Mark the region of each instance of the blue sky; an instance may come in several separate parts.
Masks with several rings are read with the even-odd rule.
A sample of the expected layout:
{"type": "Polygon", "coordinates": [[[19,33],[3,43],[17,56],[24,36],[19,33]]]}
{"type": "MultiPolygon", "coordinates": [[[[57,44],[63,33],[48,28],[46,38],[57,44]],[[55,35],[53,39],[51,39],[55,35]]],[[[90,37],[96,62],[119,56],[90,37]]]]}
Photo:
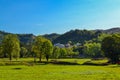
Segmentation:
{"type": "Polygon", "coordinates": [[[88,30],[95,29],[106,29],[114,27],[120,27],[120,0],[0,0],[0,30],[1,30],[14,33],[32,33],[36,35],[40,34],[59,33],[63,33],[72,29],[90,29],[88,30]]]}

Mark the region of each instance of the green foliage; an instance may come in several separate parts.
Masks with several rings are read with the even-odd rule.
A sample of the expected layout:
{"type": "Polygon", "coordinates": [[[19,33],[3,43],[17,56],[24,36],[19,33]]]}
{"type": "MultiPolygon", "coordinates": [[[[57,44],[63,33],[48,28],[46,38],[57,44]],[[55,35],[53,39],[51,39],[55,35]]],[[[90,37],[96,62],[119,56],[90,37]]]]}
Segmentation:
{"type": "Polygon", "coordinates": [[[28,51],[25,47],[21,47],[20,56],[21,57],[25,57],[25,55],[26,55],[28,51]]]}
{"type": "Polygon", "coordinates": [[[67,52],[65,48],[60,48],[60,57],[62,58],[66,56],[67,54],[67,52]]]}
{"type": "Polygon", "coordinates": [[[38,35],[35,39],[35,41],[32,48],[32,52],[35,53],[35,56],[39,57],[40,61],[41,61],[42,56],[44,55],[46,58],[48,62],[49,57],[52,53],[53,49],[53,45],[52,45],[51,41],[43,37],[39,36],[38,35]]]}
{"type": "Polygon", "coordinates": [[[53,41],[53,43],[64,43],[62,44],[66,43],[65,44],[69,41],[72,41],[74,43],[80,42],[83,43],[86,41],[90,40],[94,38],[97,38],[98,36],[101,32],[91,31],[85,30],[81,30],[75,29],[77,30],[72,30],[60,36],[53,41]]]}
{"type": "Polygon", "coordinates": [[[98,42],[102,43],[102,40],[106,37],[110,36],[110,34],[107,34],[103,33],[99,35],[97,39],[97,43],[98,42]]]}
{"type": "Polygon", "coordinates": [[[84,47],[83,51],[84,49],[84,54],[91,57],[96,58],[97,57],[101,57],[102,56],[101,53],[101,44],[99,43],[86,43],[85,42],[84,47]]]}
{"type": "Polygon", "coordinates": [[[115,63],[117,63],[119,61],[120,49],[120,36],[116,34],[111,35],[113,36],[109,36],[103,39],[102,44],[102,49],[106,57],[108,57],[110,60],[110,62],[115,63]]]}
{"type": "Polygon", "coordinates": [[[0,47],[0,57],[3,57],[3,48],[1,44],[0,47]]]}
{"type": "Polygon", "coordinates": [[[47,62],[49,58],[52,54],[53,50],[53,46],[51,42],[51,41],[46,39],[43,44],[44,52],[45,57],[46,55],[47,62]]]}
{"type": "Polygon", "coordinates": [[[40,60],[40,62],[44,51],[43,44],[45,40],[46,39],[40,36],[37,36],[35,39],[35,40],[32,47],[32,52],[36,53],[35,54],[35,57],[39,57],[40,60]]]}
{"type": "Polygon", "coordinates": [[[12,60],[12,57],[16,58],[16,61],[19,57],[20,47],[19,38],[18,40],[17,35],[14,35],[10,34],[5,36],[2,44],[3,44],[3,50],[4,54],[5,54],[10,58],[8,59],[12,60]]]}
{"type": "Polygon", "coordinates": [[[70,48],[66,48],[67,56],[72,58],[72,57],[80,55],[79,54],[79,52],[77,51],[73,51],[73,48],[71,46],[70,48]]]}
{"type": "Polygon", "coordinates": [[[56,59],[59,58],[60,54],[60,48],[56,46],[55,46],[53,50],[53,52],[52,57],[56,59]]]}
{"type": "Polygon", "coordinates": [[[78,52],[78,54],[83,55],[84,51],[83,53],[84,46],[73,46],[73,50],[74,52],[78,52]]]}
{"type": "Polygon", "coordinates": [[[71,48],[66,48],[67,54],[67,55],[72,56],[73,52],[73,49],[71,48]]]}
{"type": "Polygon", "coordinates": [[[46,34],[42,36],[52,41],[54,41],[58,36],[59,38],[60,34],[53,33],[51,34],[46,34]]]}
{"type": "Polygon", "coordinates": [[[35,37],[33,34],[17,34],[18,37],[21,43],[25,45],[28,45],[32,43],[35,37]]]}

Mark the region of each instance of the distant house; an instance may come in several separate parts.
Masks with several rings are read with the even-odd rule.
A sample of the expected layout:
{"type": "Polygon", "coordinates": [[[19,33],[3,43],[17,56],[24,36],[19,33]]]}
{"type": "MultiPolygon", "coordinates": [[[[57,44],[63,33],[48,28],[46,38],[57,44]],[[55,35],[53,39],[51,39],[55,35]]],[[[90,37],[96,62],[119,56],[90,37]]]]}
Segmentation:
{"type": "Polygon", "coordinates": [[[76,43],[77,48],[79,46],[81,46],[81,43],[76,43]]]}
{"type": "Polygon", "coordinates": [[[64,46],[67,48],[71,47],[72,46],[68,43],[64,46]]]}
{"type": "Polygon", "coordinates": [[[63,44],[58,43],[53,45],[56,46],[60,48],[64,48],[66,46],[63,44]]]}

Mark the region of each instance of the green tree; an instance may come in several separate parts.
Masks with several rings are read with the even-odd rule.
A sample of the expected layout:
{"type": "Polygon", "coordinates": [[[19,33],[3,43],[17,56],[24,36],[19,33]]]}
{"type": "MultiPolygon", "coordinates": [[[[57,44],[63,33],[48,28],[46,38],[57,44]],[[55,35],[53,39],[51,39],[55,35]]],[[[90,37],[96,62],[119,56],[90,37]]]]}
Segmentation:
{"type": "Polygon", "coordinates": [[[39,57],[39,61],[41,62],[42,56],[44,53],[44,51],[43,44],[46,39],[40,36],[37,36],[35,39],[35,40],[32,47],[32,52],[36,54],[34,54],[34,59],[35,57],[39,57]]]}
{"type": "Polygon", "coordinates": [[[0,47],[0,57],[3,57],[3,48],[1,44],[0,47]]]}
{"type": "Polygon", "coordinates": [[[67,52],[65,48],[60,48],[60,57],[62,57],[62,58],[66,56],[67,54],[67,52]]]}
{"type": "Polygon", "coordinates": [[[20,56],[21,57],[25,57],[25,56],[28,51],[25,47],[21,47],[20,56]]]}
{"type": "Polygon", "coordinates": [[[59,59],[60,53],[60,48],[56,46],[55,46],[53,50],[53,55],[52,53],[53,58],[57,59],[58,57],[59,59]]]}
{"type": "Polygon", "coordinates": [[[3,40],[3,49],[4,51],[3,52],[7,54],[10,60],[11,61],[13,57],[15,57],[17,61],[18,57],[19,59],[20,47],[20,43],[18,38],[17,35],[9,34],[5,36],[3,40]]]}
{"type": "Polygon", "coordinates": [[[106,37],[110,36],[110,34],[107,34],[103,33],[99,35],[97,39],[97,42],[102,43],[102,40],[106,37]]]}
{"type": "Polygon", "coordinates": [[[47,62],[50,56],[51,55],[52,55],[53,50],[53,46],[51,42],[51,41],[46,39],[44,43],[43,42],[44,54],[47,60],[47,62]]]}
{"type": "Polygon", "coordinates": [[[36,45],[33,45],[32,48],[31,53],[33,54],[34,58],[34,62],[36,62],[37,54],[39,54],[39,51],[36,45]]]}
{"type": "Polygon", "coordinates": [[[118,62],[119,61],[120,49],[120,36],[116,34],[115,34],[111,36],[109,36],[103,39],[102,44],[102,49],[106,57],[107,57],[111,60],[109,61],[113,63],[113,64],[118,62]]]}
{"type": "Polygon", "coordinates": [[[70,56],[72,59],[73,54],[74,56],[73,48],[66,48],[67,56],[70,56]]]}
{"type": "Polygon", "coordinates": [[[99,43],[85,43],[84,45],[84,49],[83,50],[85,55],[89,56],[90,57],[96,58],[97,57],[101,57],[102,56],[101,53],[101,44],[99,43]]]}

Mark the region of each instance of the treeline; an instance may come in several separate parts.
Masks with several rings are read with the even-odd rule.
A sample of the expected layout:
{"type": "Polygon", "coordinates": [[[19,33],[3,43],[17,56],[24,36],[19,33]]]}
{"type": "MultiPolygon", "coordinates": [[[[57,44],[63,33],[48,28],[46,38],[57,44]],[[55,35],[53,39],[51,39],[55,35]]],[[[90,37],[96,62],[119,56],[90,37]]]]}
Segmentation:
{"type": "Polygon", "coordinates": [[[93,31],[85,30],[81,30],[75,29],[77,30],[72,30],[58,37],[54,40],[53,39],[53,43],[63,43],[64,44],[68,42],[69,41],[73,41],[71,42],[75,43],[79,42],[83,44],[84,42],[90,40],[94,38],[96,38],[100,35],[99,34],[103,33],[99,31],[93,31]]]}
{"type": "Polygon", "coordinates": [[[99,35],[103,33],[108,34],[120,33],[120,28],[110,28],[112,29],[102,30],[80,30],[78,29],[72,30],[60,35],[61,34],[54,34],[56,33],[44,35],[43,36],[49,39],[55,44],[56,43],[60,43],[65,44],[69,41],[72,41],[72,43],[76,43],[79,42],[83,44],[84,44],[85,41],[91,40],[98,37],[99,35]]]}
{"type": "Polygon", "coordinates": [[[68,48],[61,48],[53,46],[52,42],[48,39],[41,36],[39,36],[35,37],[35,38],[31,44],[27,44],[27,45],[20,42],[18,36],[14,34],[9,34],[5,36],[4,37],[1,44],[0,45],[0,57],[3,58],[9,58],[10,62],[14,57],[17,61],[18,58],[29,57],[34,57],[34,61],[36,61],[36,57],[37,59],[38,57],[40,62],[42,58],[46,58],[47,62],[49,58],[65,58],[69,56],[78,55],[80,54],[77,52],[73,52],[73,48],[72,47],[68,48]]]}
{"type": "MultiPolygon", "coordinates": [[[[56,35],[58,34],[51,35],[54,36],[51,40],[42,36],[36,36],[36,37],[29,35],[28,36],[25,43],[21,41],[23,36],[24,39],[25,41],[25,37],[23,35],[7,34],[5,35],[1,41],[0,46],[0,57],[3,58],[9,58],[10,60],[11,61],[14,57],[17,61],[18,58],[33,57],[35,62],[38,57],[40,62],[42,58],[46,58],[47,62],[49,59],[50,58],[56,59],[61,58],[91,58],[95,59],[108,57],[110,63],[115,63],[119,62],[120,56],[120,34],[118,33],[114,33],[110,34],[108,33],[104,33],[98,30],[99,31],[90,31],[84,30],[82,31],[78,30],[74,30],[76,31],[71,31],[65,34],[63,34],[63,37],[59,36],[56,35]],[[57,38],[60,39],[59,42],[63,41],[63,43],[68,44],[69,44],[69,46],[60,48],[59,46],[54,46],[53,40],[54,40],[53,38],[57,38]],[[27,40],[28,38],[32,40],[28,41],[27,40]],[[79,43],[79,45],[75,45],[78,43],[79,43]],[[30,38],[28,37],[32,37],[32,39],[30,38]],[[21,39],[20,36],[22,36],[21,39]],[[78,35],[75,34],[77,33],[78,35]]],[[[46,36],[48,36],[47,34],[46,36]]],[[[49,37],[51,37],[50,35],[49,37]]]]}

